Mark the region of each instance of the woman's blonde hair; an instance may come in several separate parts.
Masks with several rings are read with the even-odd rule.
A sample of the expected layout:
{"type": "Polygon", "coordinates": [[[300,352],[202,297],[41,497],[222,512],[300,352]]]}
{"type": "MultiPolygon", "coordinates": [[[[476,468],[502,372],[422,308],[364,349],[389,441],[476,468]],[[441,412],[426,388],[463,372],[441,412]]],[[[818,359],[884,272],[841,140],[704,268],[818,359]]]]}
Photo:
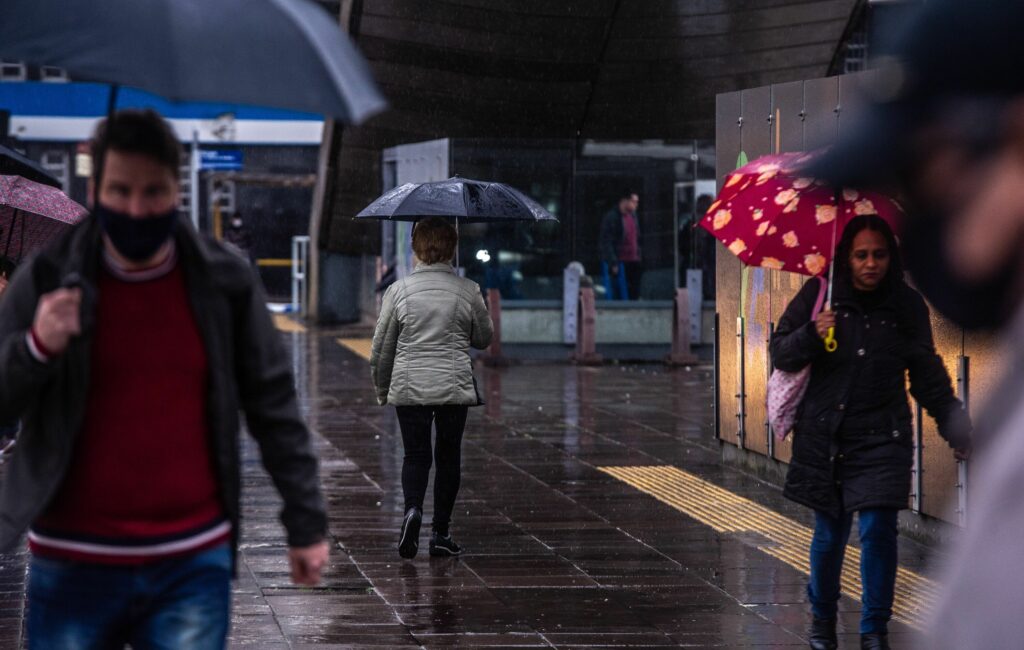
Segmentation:
{"type": "Polygon", "coordinates": [[[441,217],[429,217],[416,223],[412,235],[412,248],[418,260],[425,264],[435,264],[441,262],[448,262],[453,259],[458,240],[458,234],[455,228],[448,220],[441,217]]]}

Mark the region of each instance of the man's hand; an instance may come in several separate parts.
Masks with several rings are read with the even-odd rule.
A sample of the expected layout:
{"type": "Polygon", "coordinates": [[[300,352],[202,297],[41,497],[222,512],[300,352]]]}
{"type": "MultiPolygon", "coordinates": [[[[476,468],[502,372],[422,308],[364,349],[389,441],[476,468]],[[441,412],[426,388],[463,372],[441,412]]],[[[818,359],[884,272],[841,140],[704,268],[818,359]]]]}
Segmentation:
{"type": "Polygon", "coordinates": [[[829,329],[835,327],[836,323],[836,316],[834,312],[830,311],[821,311],[818,315],[815,321],[815,329],[820,338],[824,340],[826,337],[829,329]]]}
{"type": "Polygon", "coordinates": [[[971,454],[971,446],[966,447],[954,449],[954,456],[956,460],[961,461],[966,461],[970,458],[971,454]]]}
{"type": "Polygon", "coordinates": [[[322,541],[310,546],[299,548],[289,548],[289,557],[292,582],[297,585],[314,586],[320,582],[322,570],[326,567],[329,553],[329,546],[327,541],[322,541]]]}
{"type": "Polygon", "coordinates": [[[619,267],[618,263],[614,263],[610,265],[610,273],[613,275],[617,275],[619,272],[619,267]]]}
{"type": "Polygon", "coordinates": [[[82,297],[82,289],[77,287],[59,289],[41,296],[37,308],[32,328],[35,336],[49,354],[62,354],[67,347],[71,338],[81,333],[80,313],[82,297]]]}

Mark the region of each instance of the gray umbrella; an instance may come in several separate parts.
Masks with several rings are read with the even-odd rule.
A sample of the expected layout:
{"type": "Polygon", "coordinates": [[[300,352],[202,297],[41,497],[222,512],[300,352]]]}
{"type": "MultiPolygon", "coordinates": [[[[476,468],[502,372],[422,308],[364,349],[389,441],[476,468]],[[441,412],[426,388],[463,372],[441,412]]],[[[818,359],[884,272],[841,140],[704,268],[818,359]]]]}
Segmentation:
{"type": "Polygon", "coordinates": [[[73,78],[137,87],[174,100],[229,102],[301,110],[358,123],[387,105],[375,86],[366,63],[344,33],[325,11],[309,0],[4,0],[0,25],[0,60],[16,60],[65,68],[73,78]]]}
{"type": "Polygon", "coordinates": [[[454,177],[443,181],[416,184],[410,183],[392,189],[377,199],[358,214],[356,218],[383,219],[401,221],[414,221],[431,216],[451,217],[460,223],[514,221],[558,221],[555,217],[535,201],[516,189],[504,184],[454,177]]]}

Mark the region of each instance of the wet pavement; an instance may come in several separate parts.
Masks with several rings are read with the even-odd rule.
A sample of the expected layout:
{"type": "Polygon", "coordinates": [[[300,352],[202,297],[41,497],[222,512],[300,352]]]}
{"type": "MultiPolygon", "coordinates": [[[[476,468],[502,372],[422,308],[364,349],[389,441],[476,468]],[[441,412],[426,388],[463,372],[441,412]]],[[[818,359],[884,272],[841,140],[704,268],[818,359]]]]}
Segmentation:
{"type": "MultiPolygon", "coordinates": [[[[432,503],[429,489],[420,554],[412,562],[399,559],[396,547],[403,506],[400,485],[402,445],[394,409],[375,406],[366,360],[328,333],[295,333],[286,334],[293,348],[299,388],[320,456],[335,548],[325,582],[315,589],[290,586],[283,534],[277,522],[278,500],[251,444],[247,442],[242,563],[236,586],[230,646],[268,648],[500,647],[587,648],[616,647],[769,648],[806,647],[805,548],[797,548],[811,522],[808,511],[782,499],[778,488],[722,463],[714,436],[711,368],[669,369],[657,365],[584,367],[550,364],[476,370],[487,405],[471,410],[463,451],[463,480],[451,532],[467,552],[461,559],[429,558],[425,549],[432,503]]],[[[21,632],[25,556],[0,555],[0,647],[17,647],[21,632]]],[[[910,624],[921,625],[915,602],[928,600],[929,550],[903,537],[901,544],[902,613],[910,624]]],[[[845,596],[840,604],[841,648],[858,648],[859,603],[845,596]]],[[[912,646],[913,625],[894,621],[890,629],[894,649],[912,646]]]]}

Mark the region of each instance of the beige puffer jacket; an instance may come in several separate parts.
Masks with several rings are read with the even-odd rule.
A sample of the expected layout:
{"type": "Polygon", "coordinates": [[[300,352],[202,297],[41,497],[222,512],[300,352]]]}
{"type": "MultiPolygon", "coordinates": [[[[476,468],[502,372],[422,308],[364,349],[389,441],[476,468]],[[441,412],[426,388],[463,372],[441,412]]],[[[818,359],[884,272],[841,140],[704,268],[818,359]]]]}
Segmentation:
{"type": "Polygon", "coordinates": [[[370,361],[372,377],[379,403],[399,406],[416,405],[477,405],[482,403],[473,377],[470,346],[481,350],[491,344],[493,326],[478,285],[470,280],[458,277],[447,262],[429,265],[420,265],[407,277],[394,283],[386,292],[374,334],[370,361]]]}

